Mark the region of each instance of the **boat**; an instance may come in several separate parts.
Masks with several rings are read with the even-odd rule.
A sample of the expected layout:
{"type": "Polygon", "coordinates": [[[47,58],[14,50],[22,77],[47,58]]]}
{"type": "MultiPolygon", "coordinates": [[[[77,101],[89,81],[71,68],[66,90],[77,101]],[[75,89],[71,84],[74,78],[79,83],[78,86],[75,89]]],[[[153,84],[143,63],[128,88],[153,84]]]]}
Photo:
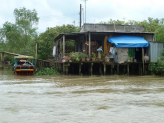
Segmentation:
{"type": "Polygon", "coordinates": [[[33,75],[34,73],[35,68],[33,64],[33,61],[34,57],[30,56],[18,55],[20,56],[14,56],[15,62],[13,69],[14,69],[14,74],[19,75],[33,75]]]}

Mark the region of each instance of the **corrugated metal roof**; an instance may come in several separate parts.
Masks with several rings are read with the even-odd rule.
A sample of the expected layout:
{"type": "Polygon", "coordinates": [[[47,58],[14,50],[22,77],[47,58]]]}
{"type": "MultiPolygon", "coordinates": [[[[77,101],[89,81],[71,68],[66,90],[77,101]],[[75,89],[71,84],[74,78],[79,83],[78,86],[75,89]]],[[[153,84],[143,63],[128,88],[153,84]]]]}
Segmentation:
{"type": "MultiPolygon", "coordinates": [[[[57,36],[57,37],[53,40],[56,41],[62,38],[63,36],[64,35],[65,35],[65,39],[68,40],[74,40],[79,37],[83,35],[88,35],[89,32],[78,32],[76,33],[62,33],[57,36]]],[[[146,32],[142,33],[138,32],[139,33],[133,32],[90,32],[92,36],[93,35],[103,35],[118,34],[148,34],[153,35],[156,33],[150,32],[146,32]]]]}

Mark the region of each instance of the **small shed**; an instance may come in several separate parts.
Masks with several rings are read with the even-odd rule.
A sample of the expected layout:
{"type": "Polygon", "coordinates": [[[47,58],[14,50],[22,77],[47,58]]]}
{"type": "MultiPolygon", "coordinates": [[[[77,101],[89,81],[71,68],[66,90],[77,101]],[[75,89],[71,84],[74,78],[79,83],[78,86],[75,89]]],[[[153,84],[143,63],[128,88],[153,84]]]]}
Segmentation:
{"type": "Polygon", "coordinates": [[[161,57],[162,56],[163,46],[163,42],[155,41],[149,41],[149,45],[148,52],[150,59],[151,62],[157,62],[158,57],[161,57]]]}
{"type": "Polygon", "coordinates": [[[125,63],[123,62],[128,61],[128,57],[135,59],[135,61],[142,61],[143,56],[144,54],[144,52],[142,52],[142,48],[145,49],[146,52],[145,52],[147,55],[147,47],[149,47],[149,43],[142,37],[138,36],[123,35],[125,36],[116,36],[107,38],[109,42],[115,44],[115,46],[117,49],[117,62],[120,63],[125,63]]]}

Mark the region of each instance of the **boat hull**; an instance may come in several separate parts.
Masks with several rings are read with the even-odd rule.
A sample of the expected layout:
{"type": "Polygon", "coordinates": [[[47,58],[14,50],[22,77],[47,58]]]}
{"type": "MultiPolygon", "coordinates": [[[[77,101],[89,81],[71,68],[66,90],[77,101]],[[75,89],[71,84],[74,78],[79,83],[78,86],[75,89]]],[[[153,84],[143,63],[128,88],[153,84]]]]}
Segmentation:
{"type": "Polygon", "coordinates": [[[34,73],[34,67],[32,66],[25,67],[23,66],[21,67],[20,65],[19,67],[15,67],[15,71],[14,71],[16,75],[33,75],[34,73]]]}

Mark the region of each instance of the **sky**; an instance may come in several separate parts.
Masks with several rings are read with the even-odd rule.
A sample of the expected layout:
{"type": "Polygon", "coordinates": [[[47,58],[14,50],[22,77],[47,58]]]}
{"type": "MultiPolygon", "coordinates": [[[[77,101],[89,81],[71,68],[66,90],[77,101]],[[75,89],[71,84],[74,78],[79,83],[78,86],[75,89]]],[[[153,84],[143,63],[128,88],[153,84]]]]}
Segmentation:
{"type": "Polygon", "coordinates": [[[83,9],[82,14],[82,26],[85,21],[85,5],[86,5],[86,23],[98,23],[102,21],[105,22],[109,21],[111,19],[128,21],[129,20],[134,20],[138,21],[147,20],[148,17],[157,18],[159,19],[164,18],[164,1],[160,0],[106,0],[86,0],[86,4],[85,4],[85,0],[0,0],[0,28],[2,28],[4,23],[7,21],[14,23],[15,19],[13,13],[15,8],[21,8],[26,7],[24,8],[32,10],[34,9],[37,11],[39,19],[38,29],[38,33],[42,33],[42,32],[46,31],[47,28],[50,27],[60,26],[64,24],[71,24],[77,26],[79,26],[79,19],[80,5],[81,3],[83,9]]]}

